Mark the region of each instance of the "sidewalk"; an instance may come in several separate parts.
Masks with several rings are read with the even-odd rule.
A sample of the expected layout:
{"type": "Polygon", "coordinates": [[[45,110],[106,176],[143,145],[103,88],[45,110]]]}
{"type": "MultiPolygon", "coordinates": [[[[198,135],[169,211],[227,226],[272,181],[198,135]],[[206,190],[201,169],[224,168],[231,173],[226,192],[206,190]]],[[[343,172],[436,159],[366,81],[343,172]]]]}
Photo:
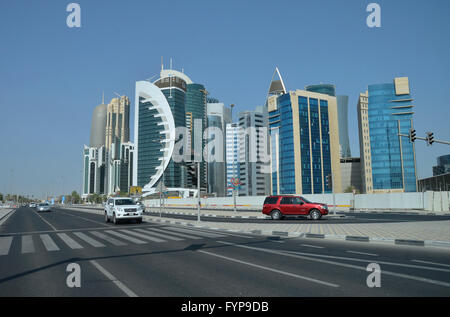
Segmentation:
{"type": "MultiPolygon", "coordinates": [[[[290,223],[287,221],[284,223],[271,223],[269,219],[267,223],[253,223],[250,221],[246,223],[213,222],[201,221],[200,223],[195,220],[185,220],[144,215],[144,219],[148,221],[181,225],[218,230],[266,235],[273,236],[298,237],[370,242],[376,242],[392,244],[401,244],[423,246],[450,247],[450,221],[435,221],[413,222],[387,223],[350,223],[338,224],[316,223],[290,223]]],[[[72,209],[99,214],[103,213],[103,210],[89,208],[85,209],[72,207],[72,209]]],[[[201,216],[206,216],[202,212],[201,216]]]]}

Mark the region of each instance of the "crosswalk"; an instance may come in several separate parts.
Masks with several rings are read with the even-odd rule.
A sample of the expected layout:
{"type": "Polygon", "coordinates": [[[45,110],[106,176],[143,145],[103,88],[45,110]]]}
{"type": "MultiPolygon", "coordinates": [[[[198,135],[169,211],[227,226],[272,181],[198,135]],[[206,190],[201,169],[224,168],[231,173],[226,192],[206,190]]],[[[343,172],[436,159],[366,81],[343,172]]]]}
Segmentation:
{"type": "Polygon", "coordinates": [[[110,245],[117,246],[126,246],[130,244],[134,244],[141,245],[151,243],[163,243],[171,241],[197,240],[207,238],[219,238],[225,236],[222,234],[174,227],[156,228],[145,228],[96,230],[61,232],[37,234],[30,234],[10,236],[0,236],[0,257],[12,254],[31,254],[44,250],[48,252],[55,252],[68,249],[75,250],[82,249],[86,247],[103,248],[110,245]],[[20,245],[20,248],[14,248],[13,245],[20,245]],[[13,251],[12,249],[18,249],[13,251]]]}

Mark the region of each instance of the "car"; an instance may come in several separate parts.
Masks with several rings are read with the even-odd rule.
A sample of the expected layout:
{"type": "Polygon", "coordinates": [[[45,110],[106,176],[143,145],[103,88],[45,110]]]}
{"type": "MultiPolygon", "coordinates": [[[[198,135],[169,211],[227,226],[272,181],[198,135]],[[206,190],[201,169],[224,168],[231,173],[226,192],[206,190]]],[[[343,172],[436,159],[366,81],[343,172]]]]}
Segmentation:
{"type": "Polygon", "coordinates": [[[36,206],[36,211],[40,212],[43,211],[49,211],[50,213],[51,209],[51,208],[49,204],[47,203],[41,203],[36,206]]]}
{"type": "Polygon", "coordinates": [[[269,196],[265,199],[262,211],[263,214],[268,215],[274,220],[278,220],[282,219],[286,216],[309,216],[313,220],[320,220],[322,216],[328,214],[328,207],[326,204],[310,202],[310,201],[301,196],[287,195],[277,195],[275,196],[269,196]]]}
{"type": "Polygon", "coordinates": [[[29,204],[29,208],[36,208],[36,203],[33,202],[29,204]]]}
{"type": "Polygon", "coordinates": [[[104,208],[105,222],[112,222],[116,224],[123,220],[136,220],[138,224],[142,222],[142,208],[135,203],[132,198],[126,197],[113,197],[108,199],[106,203],[104,208]]]}

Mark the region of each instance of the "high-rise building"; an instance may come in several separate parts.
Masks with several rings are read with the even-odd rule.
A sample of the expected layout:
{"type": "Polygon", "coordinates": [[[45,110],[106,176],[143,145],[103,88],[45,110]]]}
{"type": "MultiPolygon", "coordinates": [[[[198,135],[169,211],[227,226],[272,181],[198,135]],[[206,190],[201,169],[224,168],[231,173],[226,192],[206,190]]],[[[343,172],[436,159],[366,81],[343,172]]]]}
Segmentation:
{"type": "Polygon", "coordinates": [[[270,193],[270,156],[266,161],[265,156],[268,150],[268,116],[266,107],[259,106],[253,111],[247,111],[239,113],[238,121],[239,131],[239,161],[240,171],[239,171],[241,186],[239,193],[240,196],[263,196],[270,193]]]}
{"type": "Polygon", "coordinates": [[[362,166],[363,176],[363,182],[366,192],[370,193],[389,192],[416,192],[417,186],[414,144],[410,142],[408,138],[399,136],[399,134],[407,135],[413,126],[413,108],[408,77],[394,78],[392,83],[369,85],[366,94],[360,94],[358,106],[358,116],[360,132],[360,141],[362,152],[361,156],[365,156],[362,166]],[[364,110],[367,105],[367,112],[364,110]]]}
{"type": "Polygon", "coordinates": [[[216,158],[216,161],[212,161],[212,158],[208,157],[208,163],[207,161],[208,170],[207,174],[208,178],[208,193],[213,194],[219,197],[222,197],[226,195],[226,160],[225,156],[226,150],[226,143],[225,139],[226,125],[231,123],[231,109],[227,107],[222,103],[217,100],[212,99],[208,99],[207,108],[207,124],[208,128],[216,128],[220,130],[220,133],[216,134],[212,132],[208,133],[207,143],[214,143],[212,141],[219,137],[222,139],[217,142],[218,144],[222,143],[222,148],[220,149],[212,148],[207,151],[216,158]]]}
{"type": "Polygon", "coordinates": [[[240,177],[239,172],[239,128],[237,123],[230,123],[226,125],[226,170],[227,192],[227,196],[233,196],[233,189],[228,188],[232,180],[240,177]]]}
{"type": "Polygon", "coordinates": [[[106,139],[105,144],[107,150],[110,150],[113,143],[117,143],[117,153],[113,153],[113,158],[117,157],[119,153],[118,154],[120,144],[127,142],[131,139],[129,137],[130,131],[129,127],[130,115],[130,102],[128,96],[122,96],[119,98],[113,98],[107,107],[107,118],[105,134],[106,139]]]}
{"type": "MultiPolygon", "coordinates": [[[[133,185],[143,187],[143,190],[149,190],[158,184],[171,161],[175,142],[175,122],[172,110],[166,97],[159,87],[147,81],[136,81],[135,100],[134,140],[135,144],[133,167],[133,185]]],[[[174,91],[180,92],[180,94],[173,92],[173,96],[169,91],[169,96],[175,97],[180,95],[185,91],[173,87],[174,91]]],[[[177,121],[183,120],[184,116],[178,115],[177,121]]]]}
{"type": "Polygon", "coordinates": [[[272,159],[272,175],[271,180],[272,194],[317,194],[322,193],[341,192],[341,176],[339,152],[339,136],[336,97],[324,94],[301,90],[298,90],[283,94],[269,96],[267,104],[269,114],[270,144],[272,159]],[[327,185],[326,180],[329,175],[332,175],[332,187],[327,185]]]}
{"type": "Polygon", "coordinates": [[[447,173],[450,173],[450,154],[446,155],[440,156],[437,158],[437,165],[435,166],[433,166],[433,176],[436,176],[447,173]]]}
{"type": "Polygon", "coordinates": [[[348,122],[348,96],[344,95],[336,95],[336,89],[334,85],[330,84],[317,84],[315,85],[310,85],[305,87],[305,90],[308,91],[325,94],[332,96],[336,96],[338,113],[339,138],[340,148],[340,158],[351,158],[351,152],[349,143],[348,122]]]}

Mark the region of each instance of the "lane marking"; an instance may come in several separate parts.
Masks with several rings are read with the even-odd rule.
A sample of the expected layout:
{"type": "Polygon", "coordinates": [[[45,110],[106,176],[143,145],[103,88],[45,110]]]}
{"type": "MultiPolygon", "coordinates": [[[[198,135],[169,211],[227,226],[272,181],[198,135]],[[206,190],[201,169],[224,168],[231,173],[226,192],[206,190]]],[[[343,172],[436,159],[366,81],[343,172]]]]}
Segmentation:
{"type": "Polygon", "coordinates": [[[81,232],[74,232],[73,234],[75,235],[82,240],[94,247],[105,247],[105,245],[94,239],[88,236],[81,232]]]}
{"type": "Polygon", "coordinates": [[[118,232],[110,230],[105,231],[105,232],[116,236],[125,240],[127,240],[134,243],[139,244],[146,244],[147,242],[148,241],[144,241],[131,237],[118,232]]]}
{"type": "Polygon", "coordinates": [[[116,246],[123,246],[127,244],[123,242],[111,237],[107,236],[100,232],[96,231],[91,231],[90,233],[95,236],[108,242],[116,246]]]}
{"type": "Polygon", "coordinates": [[[37,212],[33,211],[31,212],[35,213],[38,217],[39,216],[41,220],[42,220],[54,230],[52,231],[57,231],[57,229],[50,223],[45,219],[36,211],[37,212]]]}
{"type": "Polygon", "coordinates": [[[62,233],[57,233],[57,236],[61,238],[66,244],[68,246],[72,249],[82,249],[83,247],[74,240],[67,235],[68,234],[62,233]]]}
{"type": "Polygon", "coordinates": [[[27,236],[22,236],[22,254],[30,253],[34,253],[35,251],[33,240],[31,235],[25,235],[27,236]]]}
{"type": "MultiPolygon", "coordinates": [[[[171,232],[168,234],[175,236],[177,236],[189,239],[202,239],[201,237],[189,235],[175,232],[171,232]]],[[[163,233],[167,233],[169,232],[160,229],[152,228],[150,229],[153,231],[155,231],[163,233]]]]}
{"type": "Polygon", "coordinates": [[[111,225],[106,224],[103,222],[97,221],[87,218],[86,218],[79,216],[64,212],[63,212],[58,209],[60,213],[77,218],[82,219],[86,221],[92,222],[95,223],[103,225],[101,226],[111,227],[111,225]]]}
{"type": "Polygon", "coordinates": [[[166,230],[175,231],[191,234],[204,237],[212,238],[225,237],[222,235],[215,234],[203,232],[202,231],[192,230],[174,227],[167,227],[166,230]]]}
{"type": "Polygon", "coordinates": [[[141,234],[143,233],[136,232],[129,230],[120,230],[120,231],[137,237],[140,238],[155,242],[159,243],[164,242],[166,242],[167,241],[159,238],[158,238],[150,236],[146,234],[141,234]]]}
{"type": "Polygon", "coordinates": [[[10,217],[14,214],[17,209],[12,209],[10,212],[0,219],[0,226],[2,226],[9,218],[10,217]]]}
{"type": "Polygon", "coordinates": [[[185,239],[178,237],[170,236],[169,233],[165,234],[154,232],[149,230],[141,229],[135,229],[135,231],[144,232],[142,233],[148,234],[165,239],[167,239],[175,241],[184,241],[185,239]]]}
{"type": "MultiPolygon", "coordinates": [[[[274,254],[290,257],[297,258],[310,261],[322,263],[349,268],[366,271],[366,267],[364,267],[327,260],[316,258],[318,257],[322,257],[341,258],[341,257],[328,256],[324,255],[318,255],[298,252],[286,251],[282,252],[270,249],[265,249],[254,247],[239,245],[232,243],[220,241],[216,241],[219,243],[224,244],[231,246],[249,249],[274,254]],[[297,254],[304,254],[313,256],[314,257],[303,256],[297,254]]],[[[432,284],[446,287],[450,287],[450,283],[443,282],[441,281],[413,276],[405,274],[397,273],[388,271],[383,269],[382,272],[385,275],[389,275],[418,281],[432,284]]],[[[341,259],[345,259],[363,262],[370,262],[373,260],[368,260],[349,258],[343,258],[341,259]]],[[[413,267],[420,267],[418,266],[401,264],[397,263],[389,263],[392,265],[404,266],[413,267]]],[[[386,264],[390,262],[377,261],[378,264],[386,264]]],[[[423,267],[421,268],[433,270],[432,268],[423,267]]],[[[442,269],[434,269],[434,270],[449,271],[442,269]]]]}
{"type": "Polygon", "coordinates": [[[313,248],[322,249],[325,247],[312,245],[305,244],[301,244],[301,246],[313,248]]]}
{"type": "Polygon", "coordinates": [[[345,252],[356,254],[362,255],[373,256],[379,256],[376,254],[369,253],[354,251],[348,250],[345,252]]]}
{"type": "Polygon", "coordinates": [[[232,258],[205,251],[201,250],[197,251],[198,252],[199,252],[212,256],[224,259],[230,261],[250,266],[280,274],[296,278],[301,279],[320,284],[332,287],[339,287],[339,285],[323,281],[316,279],[303,276],[292,273],[287,272],[264,266],[232,258]]]}
{"type": "Polygon", "coordinates": [[[112,282],[129,297],[138,297],[138,295],[136,294],[127,287],[113,275],[109,272],[97,262],[93,260],[88,261],[95,266],[98,270],[112,282]]]}
{"type": "Polygon", "coordinates": [[[6,255],[9,253],[10,247],[12,243],[13,237],[0,237],[0,255],[6,255]]]}
{"type": "Polygon", "coordinates": [[[44,245],[48,252],[49,251],[56,251],[60,250],[59,248],[53,240],[48,234],[42,234],[40,235],[41,241],[42,241],[44,245]]]}
{"type": "Polygon", "coordinates": [[[412,262],[416,262],[425,264],[429,264],[441,266],[450,267],[450,265],[446,264],[439,263],[426,261],[422,260],[411,260],[412,262]]]}

